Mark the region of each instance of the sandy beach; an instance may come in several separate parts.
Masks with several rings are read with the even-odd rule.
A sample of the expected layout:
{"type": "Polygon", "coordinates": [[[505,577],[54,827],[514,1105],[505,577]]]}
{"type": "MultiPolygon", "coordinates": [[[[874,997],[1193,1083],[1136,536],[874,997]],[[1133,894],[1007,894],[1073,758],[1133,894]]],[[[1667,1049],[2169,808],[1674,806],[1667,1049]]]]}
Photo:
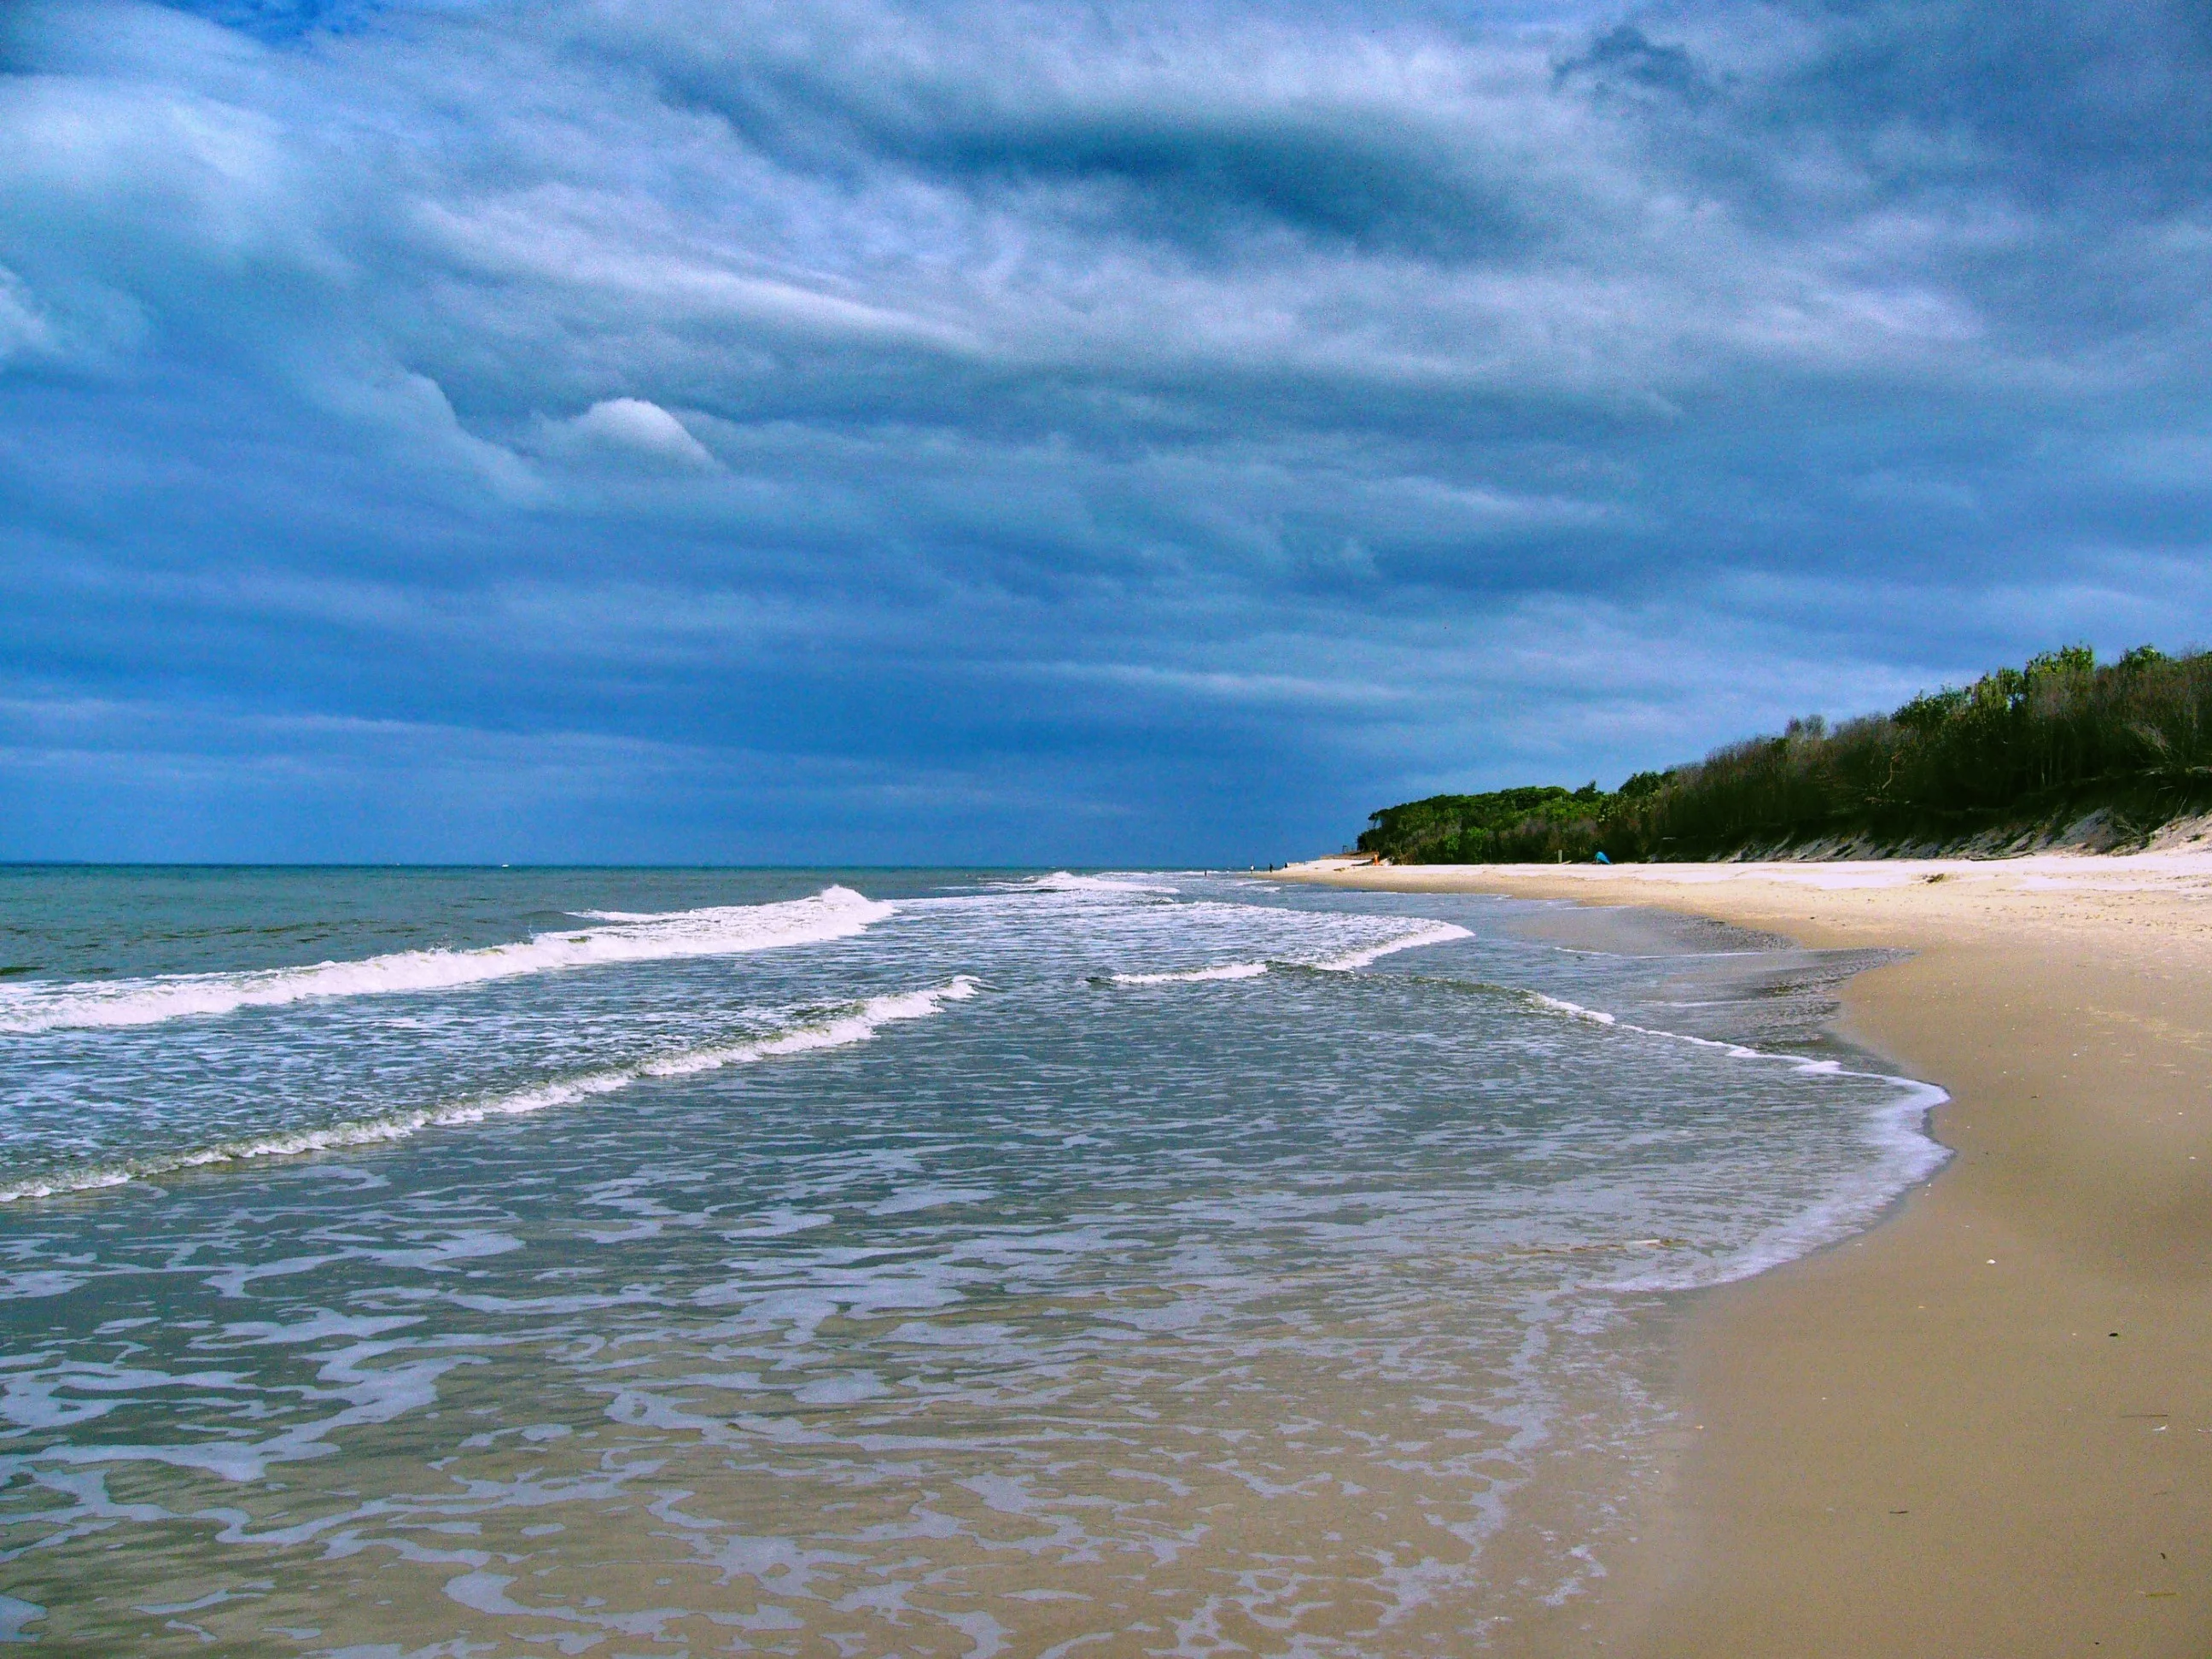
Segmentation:
{"type": "Polygon", "coordinates": [[[1901,946],[1911,956],[1857,976],[1844,994],[1844,1034],[1951,1093],[1932,1126],[1954,1159],[1868,1236],[1702,1297],[1684,1340],[1682,1450],[1668,1498],[1566,1650],[1690,1656],[2203,1654],[2212,1649],[2212,854],[2183,851],[2125,856],[2052,855],[2002,860],[1590,866],[1301,867],[1291,877],[1391,890],[1479,890],[1692,913],[1824,946],[1901,946]]]}

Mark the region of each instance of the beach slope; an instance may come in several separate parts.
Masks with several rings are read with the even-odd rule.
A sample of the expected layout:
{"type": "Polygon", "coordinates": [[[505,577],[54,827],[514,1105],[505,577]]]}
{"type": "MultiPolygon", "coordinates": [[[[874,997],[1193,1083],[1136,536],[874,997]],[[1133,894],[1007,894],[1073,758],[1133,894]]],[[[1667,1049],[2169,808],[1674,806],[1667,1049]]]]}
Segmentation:
{"type": "Polygon", "coordinates": [[[2212,1654],[2212,855],[2185,853],[1961,861],[1583,866],[1311,867],[1285,873],[1333,884],[1399,890],[1479,890],[1678,910],[1785,935],[1812,946],[1901,946],[1913,954],[1851,981],[1844,996],[1845,1034],[1951,1092],[1933,1125],[1953,1161],[1867,1237],[1704,1297],[1690,1319],[1681,1361],[1686,1412],[1674,1486],[1635,1558],[1616,1570],[1587,1641],[1653,1656],[2212,1654]]]}

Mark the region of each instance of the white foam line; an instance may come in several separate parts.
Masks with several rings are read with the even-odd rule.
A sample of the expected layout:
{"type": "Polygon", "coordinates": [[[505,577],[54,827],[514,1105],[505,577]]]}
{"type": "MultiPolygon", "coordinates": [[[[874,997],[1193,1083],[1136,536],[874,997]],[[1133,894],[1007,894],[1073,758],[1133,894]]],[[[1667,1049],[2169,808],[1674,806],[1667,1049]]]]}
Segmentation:
{"type": "Polygon", "coordinates": [[[1382,957],[1401,951],[1472,936],[1468,929],[1455,924],[1432,922],[1413,932],[1382,943],[1312,964],[1316,969],[1335,972],[1349,971],[1368,965],[1382,957]]]}
{"type": "Polygon", "coordinates": [[[1141,974],[1116,973],[1110,976],[1114,983],[1139,986],[1221,980],[1242,980],[1262,975],[1269,972],[1269,965],[1263,962],[1239,962],[1188,970],[1141,974]]]}
{"type": "Polygon", "coordinates": [[[1608,1027],[1617,1024],[1616,1016],[1535,992],[1526,992],[1526,995],[1537,1006],[1565,1016],[1608,1027]]]}
{"type": "Polygon", "coordinates": [[[836,884],[807,898],[761,905],[719,907],[654,915],[603,915],[603,926],[541,933],[522,942],[472,949],[410,951],[360,960],[237,973],[167,975],[118,982],[0,988],[0,1033],[28,1033],[63,1028],[132,1026],[308,1000],[441,990],[506,978],[600,964],[732,954],[823,942],[851,936],[893,914],[894,907],[836,884]]]}
{"type": "Polygon", "coordinates": [[[1673,1042],[1717,1050],[1735,1058],[1786,1062],[1798,1074],[1881,1078],[1893,1082],[1912,1082],[1881,1074],[1847,1071],[1836,1060],[1820,1060],[1757,1049],[1736,1043],[1621,1021],[1613,1014],[1533,991],[1523,991],[1522,994],[1538,1006],[1562,1015],[1621,1031],[1650,1036],[1673,1042]]]}
{"type": "Polygon", "coordinates": [[[1683,1274],[1655,1274],[1598,1287],[1626,1291],[1680,1290],[1721,1284],[1751,1277],[1840,1239],[1873,1218],[1899,1194],[1947,1162],[1951,1152],[1926,1132],[1927,1115],[1951,1097],[1938,1085],[1898,1075],[1850,1070],[1834,1060],[1817,1060],[1620,1021],[1613,1015],[1536,992],[1524,992],[1530,1002],[1549,1012],[1620,1030],[1719,1051],[1733,1058],[1785,1064],[1796,1075],[1856,1079],[1883,1083],[1899,1090],[1899,1097],[1873,1114],[1872,1127],[1887,1158],[1867,1178],[1822,1201],[1729,1257],[1711,1271],[1683,1274]]]}
{"type": "Polygon", "coordinates": [[[1109,976],[1113,983],[1134,986],[1247,979],[1266,975],[1274,966],[1297,967],[1317,971],[1348,972],[1368,965],[1382,956],[1404,950],[1470,936],[1468,929],[1452,923],[1431,923],[1405,935],[1318,962],[1237,962],[1191,969],[1138,974],[1117,973],[1109,976]]]}
{"type": "Polygon", "coordinates": [[[1950,1158],[1950,1151],[1925,1133],[1926,1115],[1951,1097],[1940,1086],[1889,1074],[1843,1072],[1838,1074],[1887,1082],[1899,1090],[1899,1097],[1874,1114],[1872,1127],[1887,1155],[1881,1164],[1861,1178],[1702,1271],[1650,1274],[1598,1287],[1631,1292],[1699,1288],[1744,1279],[1835,1243],[1865,1227],[1910,1187],[1926,1178],[1950,1158]]]}
{"type": "Polygon", "coordinates": [[[1174,894],[1181,890],[1173,884],[1146,880],[1137,876],[1081,876],[1063,871],[999,884],[1018,890],[1075,893],[1091,892],[1122,895],[1139,894],[1174,894]]]}
{"type": "Polygon", "coordinates": [[[531,1090],[317,1128],[225,1143],[119,1168],[91,1170],[0,1188],[0,1204],[97,1189],[185,1169],[270,1157],[289,1156],[401,1140],[428,1128],[466,1126],[495,1118],[526,1115],[617,1091],[643,1079],[674,1077],[866,1041],[883,1025],[928,1017],[949,1002],[964,1000],[976,994],[976,981],[964,974],[939,987],[869,999],[839,1014],[763,1038],[677,1053],[629,1066],[580,1075],[531,1090]]]}

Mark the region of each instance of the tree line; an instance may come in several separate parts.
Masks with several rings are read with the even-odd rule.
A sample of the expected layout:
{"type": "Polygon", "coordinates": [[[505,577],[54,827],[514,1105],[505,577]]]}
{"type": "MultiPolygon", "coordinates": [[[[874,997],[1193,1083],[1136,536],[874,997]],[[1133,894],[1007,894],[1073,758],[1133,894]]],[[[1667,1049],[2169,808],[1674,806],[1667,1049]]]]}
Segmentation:
{"type": "Polygon", "coordinates": [[[2212,805],[2212,652],[2167,655],[2147,645],[2101,665],[2088,647],[2073,645],[1984,676],[1969,685],[1920,695],[1896,710],[1828,725],[1819,716],[1790,722],[1784,732],[1727,744],[1698,762],[1632,776],[1616,791],[1547,786],[1433,797],[1376,811],[1358,847],[1397,862],[1513,862],[1590,860],[1601,851],[1614,860],[1701,859],[1847,839],[1887,852],[1954,845],[1985,834],[2051,832],[2100,810],[2121,837],[2142,836],[2177,816],[2212,805]]]}

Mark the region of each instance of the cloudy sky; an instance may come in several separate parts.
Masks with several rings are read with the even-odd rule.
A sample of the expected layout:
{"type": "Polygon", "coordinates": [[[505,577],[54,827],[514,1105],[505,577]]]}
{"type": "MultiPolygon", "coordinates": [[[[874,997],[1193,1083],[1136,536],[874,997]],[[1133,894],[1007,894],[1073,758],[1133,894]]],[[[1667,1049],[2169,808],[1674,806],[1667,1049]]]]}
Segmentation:
{"type": "Polygon", "coordinates": [[[219,0],[175,7],[7,0],[0,25],[0,857],[1115,862],[1263,861],[1341,845],[1376,805],[1443,789],[1620,777],[1806,713],[1861,711],[2057,642],[2212,644],[2212,12],[2199,1],[1602,5],[825,0],[219,0]]]}

